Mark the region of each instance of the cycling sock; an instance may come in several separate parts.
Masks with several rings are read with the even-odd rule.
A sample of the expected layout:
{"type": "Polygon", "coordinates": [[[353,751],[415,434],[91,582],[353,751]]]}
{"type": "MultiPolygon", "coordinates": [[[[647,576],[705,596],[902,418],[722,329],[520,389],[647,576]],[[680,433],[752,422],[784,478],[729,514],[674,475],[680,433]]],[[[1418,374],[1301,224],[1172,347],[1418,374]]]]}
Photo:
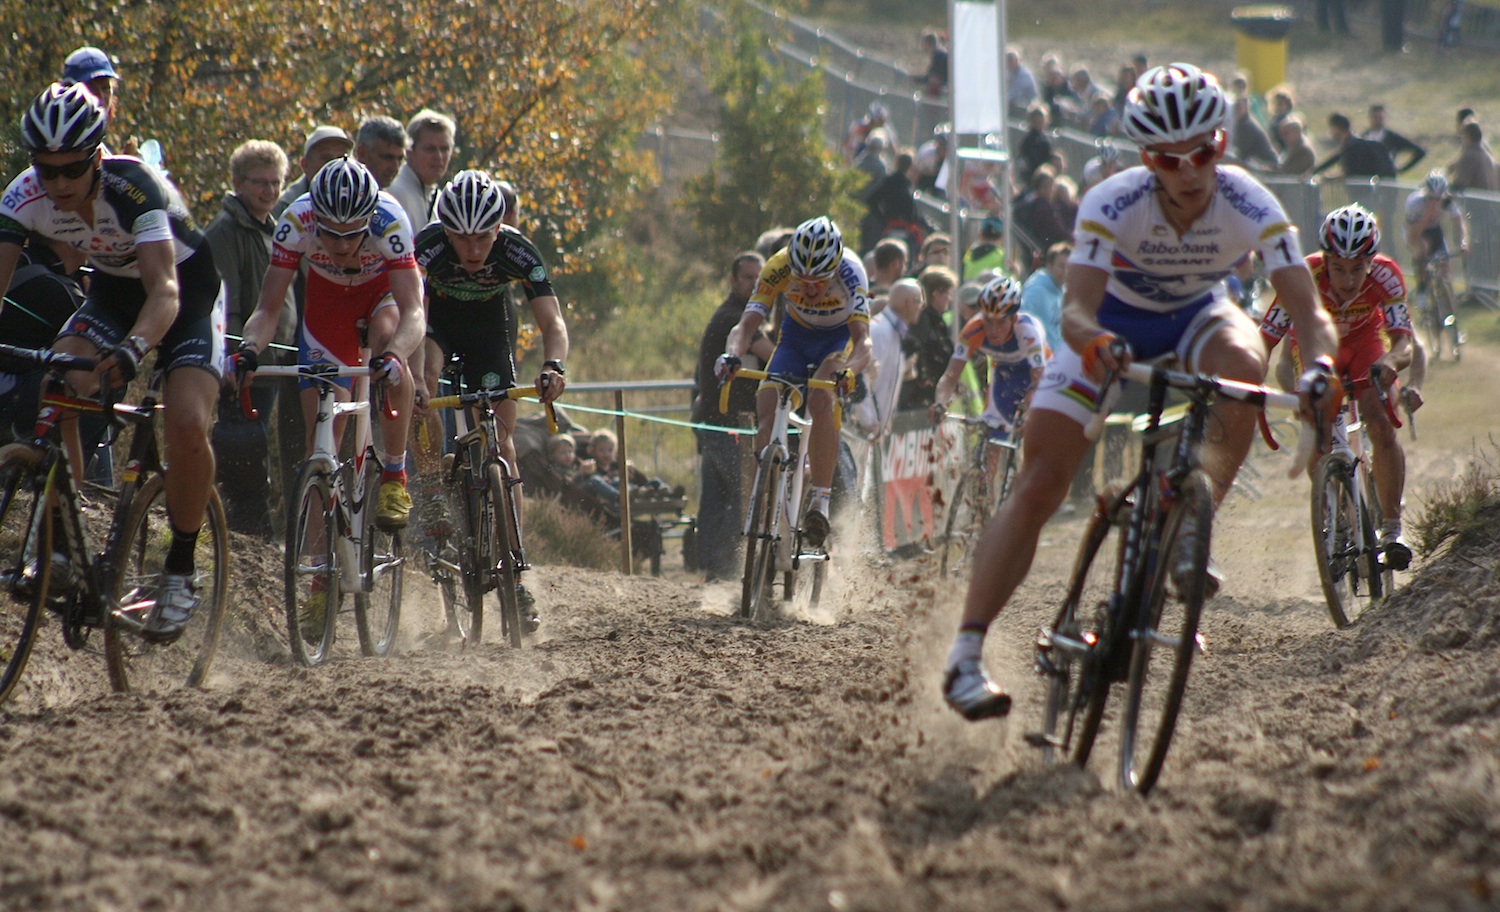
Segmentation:
{"type": "Polygon", "coordinates": [[[962,627],[952,643],[947,660],[946,667],[951,669],[966,661],[980,661],[982,657],[985,633],[984,629],[972,629],[974,625],[966,625],[962,627]]]}
{"type": "Polygon", "coordinates": [[[813,486],[811,490],[809,504],[809,510],[820,512],[826,517],[829,511],[830,491],[830,487],[823,487],[813,486]]]}
{"type": "Polygon", "coordinates": [[[381,479],[382,483],[389,481],[399,481],[404,485],[407,480],[405,468],[406,456],[404,452],[396,456],[380,453],[379,457],[382,464],[382,474],[381,479]]]}
{"type": "Polygon", "coordinates": [[[164,563],[165,572],[177,575],[191,575],[195,569],[194,554],[199,531],[183,532],[172,526],[172,539],[164,563]]]}

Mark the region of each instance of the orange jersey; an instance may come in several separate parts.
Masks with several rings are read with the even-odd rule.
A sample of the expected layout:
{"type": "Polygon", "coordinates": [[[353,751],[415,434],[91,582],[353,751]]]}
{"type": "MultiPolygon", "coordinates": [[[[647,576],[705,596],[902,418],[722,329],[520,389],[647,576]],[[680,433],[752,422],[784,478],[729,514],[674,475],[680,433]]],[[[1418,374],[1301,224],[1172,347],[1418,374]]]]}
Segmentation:
{"type": "MultiPolygon", "coordinates": [[[[1305,257],[1323,305],[1337,327],[1341,347],[1372,335],[1378,336],[1382,329],[1389,333],[1412,333],[1412,327],[1406,300],[1406,286],[1399,266],[1389,257],[1377,254],[1363,286],[1349,303],[1340,305],[1332,295],[1324,255],[1320,252],[1305,257]]],[[[1290,315],[1280,306],[1278,298],[1263,317],[1260,329],[1269,349],[1273,347],[1292,331],[1290,315]]]]}

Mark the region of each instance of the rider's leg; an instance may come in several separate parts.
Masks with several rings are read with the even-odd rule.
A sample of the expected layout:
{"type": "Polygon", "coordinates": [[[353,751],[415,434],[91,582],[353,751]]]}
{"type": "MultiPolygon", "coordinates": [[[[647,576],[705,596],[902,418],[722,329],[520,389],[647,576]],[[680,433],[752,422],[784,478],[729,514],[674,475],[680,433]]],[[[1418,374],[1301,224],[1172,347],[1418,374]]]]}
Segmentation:
{"type": "MultiPolygon", "coordinates": [[[[1224,399],[1214,405],[1208,424],[1201,456],[1203,468],[1213,482],[1215,504],[1222,502],[1249,450],[1256,428],[1258,409],[1254,406],[1224,399]]],[[[1267,370],[1267,356],[1254,326],[1247,320],[1232,320],[1223,324],[1201,348],[1192,367],[1202,373],[1250,383],[1263,383],[1267,370]]]]}
{"type": "MultiPolygon", "coordinates": [[[[384,451],[379,455],[389,475],[404,477],[406,440],[410,429],[415,384],[411,377],[396,386],[387,386],[386,395],[389,407],[395,410],[395,418],[384,412],[379,416],[382,433],[382,447],[384,451]]],[[[396,306],[384,306],[374,311],[369,319],[370,352],[375,353],[386,351],[399,324],[400,311],[396,306]]]]}
{"type": "Polygon", "coordinates": [[[771,428],[777,407],[778,393],[776,388],[768,385],[759,389],[756,397],[757,419],[756,450],[757,459],[770,440],[771,428]]]}
{"type": "MultiPolygon", "coordinates": [[[[60,417],[59,426],[62,433],[70,471],[75,479],[82,481],[87,464],[83,454],[81,440],[78,428],[78,412],[67,411],[60,417]]],[[[69,335],[58,338],[51,347],[55,351],[64,354],[95,359],[99,358],[99,349],[90,341],[80,336],[69,335]]],[[[95,373],[83,371],[71,371],[65,377],[69,395],[85,398],[95,395],[99,389],[99,378],[95,373]]],[[[42,385],[43,398],[47,392],[47,382],[42,385]]]]}
{"type": "Polygon", "coordinates": [[[177,369],[167,375],[163,392],[163,405],[166,472],[165,493],[166,504],[175,532],[194,533],[201,527],[215,474],[215,461],[210,439],[219,388],[219,379],[209,370],[190,366],[177,369]]]}
{"type": "Polygon", "coordinates": [[[813,423],[809,435],[810,484],[816,488],[831,488],[838,455],[838,431],[834,424],[834,395],[830,390],[816,389],[808,392],[808,414],[813,423]]]}
{"type": "Polygon", "coordinates": [[[1382,538],[1400,540],[1402,509],[1406,466],[1404,452],[1395,429],[1379,400],[1378,392],[1371,386],[1358,392],[1360,413],[1372,451],[1371,470],[1383,513],[1382,538]]]}

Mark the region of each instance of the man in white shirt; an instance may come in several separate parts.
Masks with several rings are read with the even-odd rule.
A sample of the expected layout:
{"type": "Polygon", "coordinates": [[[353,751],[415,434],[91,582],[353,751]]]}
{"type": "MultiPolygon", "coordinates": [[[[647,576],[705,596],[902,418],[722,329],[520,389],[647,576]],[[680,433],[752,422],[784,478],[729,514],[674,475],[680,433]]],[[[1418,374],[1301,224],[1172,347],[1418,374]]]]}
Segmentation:
{"type": "Polygon", "coordinates": [[[451,117],[429,109],[422,109],[410,120],[405,129],[411,143],[406,158],[387,190],[400,202],[415,229],[419,230],[433,220],[434,205],[455,150],[456,123],[451,117]]]}
{"type": "Polygon", "coordinates": [[[863,429],[881,435],[888,429],[906,366],[906,359],[901,350],[901,344],[924,304],[921,285],[915,279],[904,278],[896,281],[890,289],[885,309],[871,320],[870,332],[874,357],[867,379],[870,386],[870,395],[857,405],[857,417],[863,429]]]}

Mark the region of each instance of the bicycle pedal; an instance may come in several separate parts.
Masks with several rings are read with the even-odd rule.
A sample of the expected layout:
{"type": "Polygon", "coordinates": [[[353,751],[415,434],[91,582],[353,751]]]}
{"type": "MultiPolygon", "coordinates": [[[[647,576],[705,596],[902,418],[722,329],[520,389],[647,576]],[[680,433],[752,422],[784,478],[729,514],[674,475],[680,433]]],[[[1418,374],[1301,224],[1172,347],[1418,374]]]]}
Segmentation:
{"type": "Polygon", "coordinates": [[[1055,735],[1050,736],[1040,732],[1029,732],[1023,735],[1023,740],[1029,745],[1036,748],[1046,748],[1050,747],[1056,749],[1064,747],[1064,741],[1055,735]]]}

